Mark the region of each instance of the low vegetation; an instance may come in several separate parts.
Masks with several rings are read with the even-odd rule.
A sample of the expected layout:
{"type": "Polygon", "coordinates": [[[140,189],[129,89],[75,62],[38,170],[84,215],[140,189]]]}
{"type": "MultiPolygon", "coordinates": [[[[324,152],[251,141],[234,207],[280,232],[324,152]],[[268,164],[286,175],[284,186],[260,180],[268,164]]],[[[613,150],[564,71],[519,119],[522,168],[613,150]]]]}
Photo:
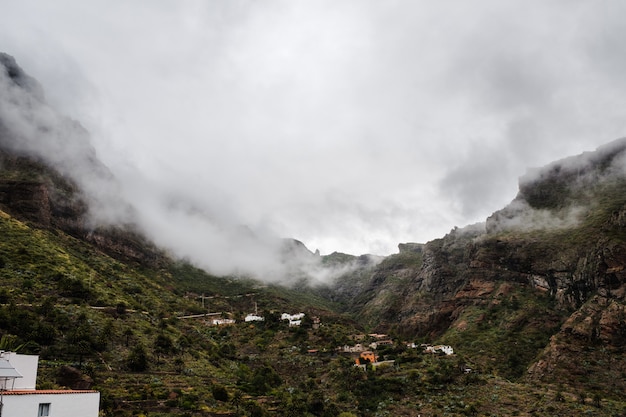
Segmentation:
{"type": "Polygon", "coordinates": [[[0,276],[5,284],[0,292],[0,326],[3,348],[41,355],[38,388],[59,388],[69,386],[61,376],[64,368],[73,366],[101,395],[101,408],[103,416],[237,416],[311,416],[450,415],[570,415],[586,413],[597,415],[619,415],[626,407],[622,402],[550,385],[527,385],[514,381],[546,342],[551,330],[536,334],[525,331],[538,316],[552,316],[552,327],[562,320],[548,305],[520,290],[475,310],[466,310],[464,319],[470,324],[464,331],[450,330],[440,341],[461,347],[454,356],[427,355],[394,337],[394,345],[378,348],[381,358],[392,362],[379,366],[367,365],[365,370],[354,366],[354,354],[339,353],[336,347],[355,343],[353,337],[366,331],[356,318],[334,312],[333,305],[312,295],[298,294],[276,287],[258,287],[257,283],[212,277],[186,263],[174,263],[158,271],[135,268],[115,260],[58,231],[37,229],[0,213],[0,276]],[[208,317],[182,318],[211,312],[238,320],[230,326],[208,326],[208,317]],[[301,327],[290,327],[278,317],[282,311],[307,313],[301,327]],[[490,363],[489,358],[499,349],[508,350],[509,362],[490,363]],[[256,309],[267,319],[263,322],[247,323],[241,319],[256,309]],[[321,327],[313,326],[313,316],[320,318],[321,327]]]}

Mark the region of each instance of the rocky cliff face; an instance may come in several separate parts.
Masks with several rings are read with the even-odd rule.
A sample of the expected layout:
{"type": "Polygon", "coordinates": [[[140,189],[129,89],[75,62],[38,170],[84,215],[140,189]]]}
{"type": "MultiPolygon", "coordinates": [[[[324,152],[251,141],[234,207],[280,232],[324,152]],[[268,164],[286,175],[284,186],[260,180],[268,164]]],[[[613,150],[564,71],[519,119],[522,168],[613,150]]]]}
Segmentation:
{"type": "Polygon", "coordinates": [[[0,209],[21,220],[30,222],[39,227],[59,229],[73,236],[91,243],[108,254],[123,259],[155,266],[164,260],[164,254],[148,241],[130,224],[120,228],[97,220],[93,213],[103,205],[111,204],[131,211],[124,203],[112,195],[115,184],[108,170],[97,158],[95,151],[89,143],[89,136],[85,129],[77,123],[58,114],[46,104],[41,86],[18,66],[14,59],[8,55],[0,53],[0,209]],[[104,198],[95,198],[87,187],[87,183],[100,188],[97,192],[104,192],[104,198]]]}
{"type": "Polygon", "coordinates": [[[78,187],[71,181],[63,177],[57,172],[43,163],[26,156],[20,156],[6,150],[0,149],[0,206],[4,209],[18,215],[20,219],[30,221],[44,227],[57,227],[64,230],[78,230],[86,228],[84,222],[87,211],[86,203],[81,199],[78,187]]]}
{"type": "Polygon", "coordinates": [[[453,308],[443,306],[450,303],[456,306],[480,287],[485,291],[492,287],[492,282],[505,281],[527,286],[552,297],[556,305],[564,309],[579,308],[596,294],[623,300],[626,278],[626,231],[623,220],[626,215],[626,177],[621,174],[621,162],[626,152],[626,141],[619,141],[594,153],[557,163],[540,172],[533,180],[523,179],[518,196],[510,205],[488,218],[484,232],[477,227],[454,230],[445,237],[426,244],[422,251],[423,262],[416,270],[401,313],[404,324],[426,320],[424,310],[432,310],[432,302],[441,303],[436,314],[443,314],[453,308]],[[427,302],[415,294],[427,294],[427,302]],[[564,215],[573,217],[563,222],[564,215]]]}
{"type": "MultiPolygon", "coordinates": [[[[484,224],[454,230],[444,237],[427,243],[413,253],[404,245],[399,254],[389,257],[372,272],[362,292],[354,298],[353,309],[378,330],[395,332],[408,339],[437,340],[455,344],[458,351],[482,356],[477,365],[496,369],[510,377],[542,378],[549,381],[557,368],[565,376],[568,361],[579,360],[581,354],[595,348],[610,352],[611,361],[623,360],[625,326],[626,284],[626,177],[623,162],[626,156],[626,140],[620,140],[592,152],[558,161],[521,179],[519,194],[510,205],[492,215],[484,224]],[[484,360],[485,352],[492,356],[493,361],[484,360]]],[[[582,374],[593,373],[597,378],[600,367],[589,366],[582,374]]],[[[582,376],[577,383],[583,389],[590,389],[582,376]]],[[[612,378],[619,378],[617,367],[609,373],[612,378]]],[[[626,386],[621,382],[616,384],[615,393],[626,386]]]]}

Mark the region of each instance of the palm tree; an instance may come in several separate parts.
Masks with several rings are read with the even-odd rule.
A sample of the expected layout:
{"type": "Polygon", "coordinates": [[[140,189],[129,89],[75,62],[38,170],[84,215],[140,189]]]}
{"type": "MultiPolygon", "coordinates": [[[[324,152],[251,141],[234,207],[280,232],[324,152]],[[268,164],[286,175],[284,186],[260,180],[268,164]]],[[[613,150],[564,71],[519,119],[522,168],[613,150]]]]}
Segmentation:
{"type": "Polygon", "coordinates": [[[8,334],[4,334],[0,339],[0,351],[9,351],[18,353],[29,347],[34,347],[36,343],[29,341],[24,343],[18,344],[18,337],[14,335],[8,334]]]}

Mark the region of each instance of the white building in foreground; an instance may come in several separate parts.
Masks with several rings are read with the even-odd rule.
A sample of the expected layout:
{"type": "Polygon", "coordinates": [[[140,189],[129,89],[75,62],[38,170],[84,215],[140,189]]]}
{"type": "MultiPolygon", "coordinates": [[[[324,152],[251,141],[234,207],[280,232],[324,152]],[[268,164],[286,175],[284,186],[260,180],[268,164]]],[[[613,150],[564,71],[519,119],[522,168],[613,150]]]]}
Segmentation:
{"type": "Polygon", "coordinates": [[[98,417],[100,396],[99,392],[90,390],[35,390],[37,373],[38,361],[38,355],[23,355],[12,352],[0,352],[0,417],[98,417]]]}

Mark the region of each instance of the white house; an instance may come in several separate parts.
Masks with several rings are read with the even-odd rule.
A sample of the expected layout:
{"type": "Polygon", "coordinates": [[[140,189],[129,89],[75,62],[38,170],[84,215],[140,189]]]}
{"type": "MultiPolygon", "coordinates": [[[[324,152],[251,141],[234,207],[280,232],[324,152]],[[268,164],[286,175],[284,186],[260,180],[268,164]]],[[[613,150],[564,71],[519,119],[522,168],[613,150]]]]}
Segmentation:
{"type": "Polygon", "coordinates": [[[38,360],[38,355],[23,355],[12,352],[0,352],[0,417],[98,417],[100,393],[92,390],[37,390],[35,386],[37,374],[38,360]]]}
{"type": "Polygon", "coordinates": [[[264,317],[253,314],[248,314],[245,318],[244,320],[245,322],[260,321],[264,321],[264,317]]]}
{"type": "Polygon", "coordinates": [[[377,349],[381,346],[389,346],[393,345],[393,341],[391,340],[378,340],[380,341],[373,342],[369,344],[369,347],[376,350],[377,349]]]}
{"type": "Polygon", "coordinates": [[[285,320],[289,321],[289,325],[290,327],[299,326],[301,325],[301,322],[302,318],[306,315],[303,313],[298,313],[293,315],[286,313],[282,313],[281,318],[281,320],[285,320]]]}
{"type": "Polygon", "coordinates": [[[237,322],[233,319],[212,319],[211,322],[211,324],[215,326],[219,326],[235,324],[237,322]]]}
{"type": "Polygon", "coordinates": [[[286,313],[282,313],[281,318],[281,320],[290,320],[288,321],[301,320],[305,315],[305,313],[298,313],[293,315],[286,313]]]}
{"type": "Polygon", "coordinates": [[[451,346],[447,345],[439,345],[435,346],[426,346],[424,352],[427,353],[432,353],[434,354],[439,353],[443,353],[446,355],[453,355],[454,353],[453,349],[451,346]]]}
{"type": "Polygon", "coordinates": [[[365,351],[367,349],[361,344],[355,344],[354,346],[344,345],[343,347],[343,351],[346,352],[353,353],[357,352],[356,353],[365,351]]]}

